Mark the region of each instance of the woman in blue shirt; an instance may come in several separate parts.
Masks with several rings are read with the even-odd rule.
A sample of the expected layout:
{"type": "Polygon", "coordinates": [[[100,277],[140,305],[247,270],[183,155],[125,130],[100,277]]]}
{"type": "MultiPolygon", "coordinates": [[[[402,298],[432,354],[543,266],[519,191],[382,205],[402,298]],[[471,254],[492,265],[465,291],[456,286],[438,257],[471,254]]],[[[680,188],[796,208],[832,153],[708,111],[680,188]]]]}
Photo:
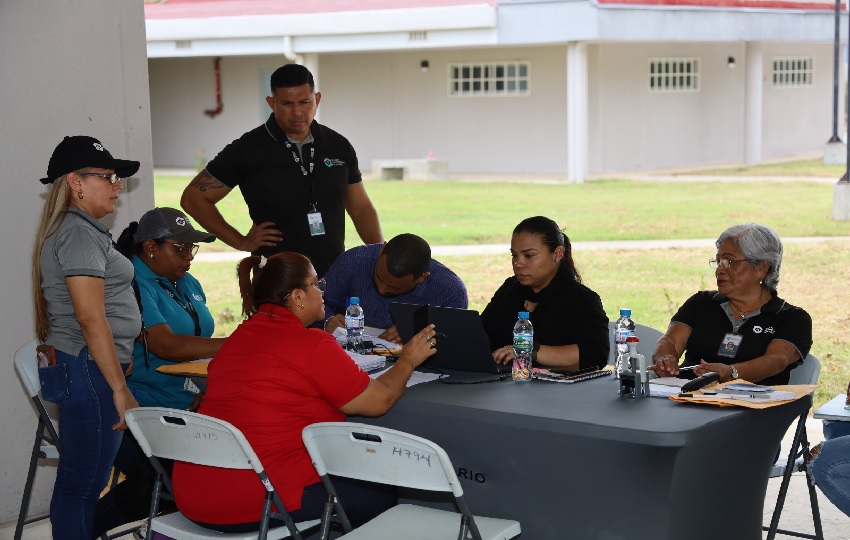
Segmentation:
{"type": "MultiPolygon", "coordinates": [[[[200,401],[200,391],[189,378],[160,373],[155,370],[163,365],[212,357],[217,353],[225,338],[212,338],[214,320],[205,303],[206,298],[200,283],[188,272],[200,242],[213,242],[216,236],[195,229],[184,213],[172,208],[156,208],[144,214],[138,223],[131,223],[118,240],[119,249],[132,260],[135,271],[135,287],[145,329],[135,344],[132,373],[126,382],[141,406],[159,406],[180,409],[196,409],[200,401]]],[[[131,435],[126,433],[114,465],[125,474],[126,479],[99,501],[95,515],[94,538],[119,525],[147,517],[155,472],[131,435]]]]}

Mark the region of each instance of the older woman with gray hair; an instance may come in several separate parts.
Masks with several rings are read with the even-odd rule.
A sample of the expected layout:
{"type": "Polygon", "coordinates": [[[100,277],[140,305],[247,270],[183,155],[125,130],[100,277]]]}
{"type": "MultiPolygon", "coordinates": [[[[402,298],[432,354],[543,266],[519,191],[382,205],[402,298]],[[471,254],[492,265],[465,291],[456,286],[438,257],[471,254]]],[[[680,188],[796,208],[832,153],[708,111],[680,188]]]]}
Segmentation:
{"type": "Polygon", "coordinates": [[[770,227],[753,223],[730,226],[716,241],[717,255],[708,262],[715,271],[717,290],[701,291],[689,298],[673,317],[667,331],[658,341],[653,356],[653,368],[659,376],[677,376],[683,366],[693,366],[696,375],[717,371],[722,382],[738,379],[770,385],[788,383],[791,370],[807,356],[812,343],[812,321],[807,311],[790,304],[777,295],[783,248],[780,238],[770,227]],[[679,367],[679,360],[684,353],[684,363],[679,367]]]}

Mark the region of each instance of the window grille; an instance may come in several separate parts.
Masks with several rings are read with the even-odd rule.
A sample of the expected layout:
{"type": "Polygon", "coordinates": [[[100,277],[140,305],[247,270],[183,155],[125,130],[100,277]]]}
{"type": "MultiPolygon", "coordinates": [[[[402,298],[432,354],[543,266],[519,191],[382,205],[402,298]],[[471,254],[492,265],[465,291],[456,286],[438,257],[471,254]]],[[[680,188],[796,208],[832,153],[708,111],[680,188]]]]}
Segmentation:
{"type": "Polygon", "coordinates": [[[700,73],[700,58],[650,58],[648,64],[648,85],[650,92],[688,92],[699,91],[700,73]]]}
{"type": "Polygon", "coordinates": [[[530,91],[530,63],[522,61],[516,62],[458,63],[452,63],[448,65],[448,94],[453,97],[466,96],[509,96],[528,95],[530,91]]]}

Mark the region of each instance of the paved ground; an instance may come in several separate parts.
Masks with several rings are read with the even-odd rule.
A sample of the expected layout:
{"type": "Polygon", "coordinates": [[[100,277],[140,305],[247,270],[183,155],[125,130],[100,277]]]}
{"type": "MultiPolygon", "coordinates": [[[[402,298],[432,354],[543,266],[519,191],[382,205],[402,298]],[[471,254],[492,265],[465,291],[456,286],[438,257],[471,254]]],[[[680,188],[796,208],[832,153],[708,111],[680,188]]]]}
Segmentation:
{"type": "MultiPolygon", "coordinates": [[[[802,474],[795,474],[791,481],[779,528],[812,534],[814,530],[805,478],[802,474]]],[[[825,540],[850,540],[850,518],[842,513],[818,491],[821,519],[825,540]]],[[[764,523],[769,524],[779,489],[780,479],[770,479],[765,500],[764,523]]],[[[22,540],[49,540],[51,529],[48,523],[40,523],[27,526],[22,540]]],[[[807,432],[811,441],[816,442],[822,440],[822,430],[820,421],[810,419],[807,423],[807,432]]],[[[0,540],[12,540],[14,533],[14,523],[0,527],[0,540]]],[[[783,442],[783,454],[789,449],[793,435],[793,429],[790,429],[783,442]]],[[[778,539],[793,538],[789,536],[777,535],[778,539]]],[[[700,510],[695,510],[695,516],[700,514],[700,510]]]]}
{"type": "MultiPolygon", "coordinates": [[[[714,245],[715,239],[682,239],[678,240],[659,240],[576,242],[572,243],[573,251],[581,251],[607,249],[662,249],[680,247],[710,247],[714,245]]],[[[469,255],[500,254],[509,253],[510,244],[477,244],[475,245],[432,246],[432,254],[437,257],[451,255],[469,255]]],[[[212,252],[208,251],[200,251],[195,258],[196,261],[203,262],[237,261],[250,254],[245,252],[231,251],[212,252]]],[[[850,236],[839,236],[835,237],[795,237],[783,238],[783,243],[807,243],[827,241],[850,241],[850,236]]]]}

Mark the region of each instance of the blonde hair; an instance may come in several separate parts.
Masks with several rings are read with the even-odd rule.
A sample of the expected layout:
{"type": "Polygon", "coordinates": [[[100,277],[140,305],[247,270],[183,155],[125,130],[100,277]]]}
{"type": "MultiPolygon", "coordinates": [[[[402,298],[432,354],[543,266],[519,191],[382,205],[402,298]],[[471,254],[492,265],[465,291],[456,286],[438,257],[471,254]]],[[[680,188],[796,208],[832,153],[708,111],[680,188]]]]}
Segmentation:
{"type": "Polygon", "coordinates": [[[46,239],[62,221],[68,208],[72,203],[71,192],[67,179],[68,173],[55,180],[46,200],[35,238],[32,265],[33,291],[35,307],[35,318],[37,338],[43,343],[50,330],[51,325],[46,302],[41,286],[41,268],[40,264],[41,254],[46,239]]]}

